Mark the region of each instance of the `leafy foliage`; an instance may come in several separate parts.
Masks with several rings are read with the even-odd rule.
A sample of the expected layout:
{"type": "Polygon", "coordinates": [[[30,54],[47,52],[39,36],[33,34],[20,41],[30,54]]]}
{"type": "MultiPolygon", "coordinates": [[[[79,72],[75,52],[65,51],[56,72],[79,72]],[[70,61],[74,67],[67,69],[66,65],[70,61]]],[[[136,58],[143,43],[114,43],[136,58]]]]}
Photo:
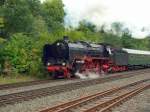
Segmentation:
{"type": "Polygon", "coordinates": [[[28,37],[22,34],[14,34],[11,39],[10,39],[8,43],[7,42],[3,51],[4,54],[3,55],[5,58],[6,59],[10,61],[10,65],[14,68],[18,70],[18,72],[26,72],[26,71],[28,68],[30,64],[31,56],[32,55],[31,52],[32,45],[33,41],[28,37]]]}
{"type": "Polygon", "coordinates": [[[27,4],[26,0],[6,0],[5,3],[4,7],[4,11],[3,15],[5,20],[5,28],[8,34],[9,32],[10,36],[11,34],[16,33],[22,32],[25,33],[30,33],[32,30],[32,24],[34,20],[34,18],[31,11],[30,11],[28,3],[27,4]]]}
{"type": "Polygon", "coordinates": [[[65,29],[64,24],[64,20],[65,12],[63,8],[64,6],[61,0],[47,0],[43,3],[40,2],[40,0],[2,0],[3,5],[0,9],[0,46],[1,44],[0,51],[0,71],[2,72],[6,71],[6,72],[10,71],[10,74],[20,73],[23,74],[23,73],[37,76],[43,76],[44,72],[43,65],[41,61],[42,53],[43,46],[48,43],[51,43],[61,38],[65,35],[69,36],[71,41],[82,40],[92,42],[103,42],[111,44],[117,47],[122,47],[136,49],[150,50],[150,38],[148,37],[144,39],[139,40],[132,37],[131,33],[128,28],[125,28],[123,24],[118,22],[113,23],[110,30],[106,30],[103,24],[100,29],[96,29],[96,26],[92,23],[84,20],[79,23],[79,27],[75,28],[65,29]]]}
{"type": "Polygon", "coordinates": [[[81,21],[79,24],[79,27],[77,29],[78,31],[89,32],[95,32],[96,28],[97,27],[93,24],[84,20],[85,21],[81,21]]]}
{"type": "Polygon", "coordinates": [[[63,9],[63,5],[64,6],[61,0],[48,0],[42,4],[42,15],[46,22],[47,23],[49,32],[51,32],[59,29],[63,30],[64,28],[63,24],[64,20],[65,13],[63,9]]]}

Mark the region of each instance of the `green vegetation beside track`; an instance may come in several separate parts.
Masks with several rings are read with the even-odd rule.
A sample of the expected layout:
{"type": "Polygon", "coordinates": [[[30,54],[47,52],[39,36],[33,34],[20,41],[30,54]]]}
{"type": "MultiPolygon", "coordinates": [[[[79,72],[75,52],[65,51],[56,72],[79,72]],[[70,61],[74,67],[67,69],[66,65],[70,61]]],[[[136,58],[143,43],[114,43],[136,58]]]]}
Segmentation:
{"type": "Polygon", "coordinates": [[[16,77],[12,76],[13,77],[8,76],[6,77],[0,76],[0,85],[3,84],[7,84],[20,82],[24,82],[37,80],[37,78],[29,76],[23,76],[21,75],[16,77]]]}
{"type": "Polygon", "coordinates": [[[82,40],[92,42],[102,42],[109,43],[115,46],[119,47],[123,47],[137,49],[146,50],[150,50],[150,38],[148,37],[144,39],[137,39],[133,38],[129,29],[124,27],[122,23],[116,22],[112,24],[110,30],[105,30],[105,25],[101,26],[98,30],[93,23],[84,20],[80,22],[78,28],[72,28],[71,26],[65,27],[64,20],[66,13],[64,10],[64,6],[61,0],[47,0],[43,3],[40,2],[40,0],[5,0],[3,4],[1,5],[0,10],[0,75],[1,73],[0,79],[0,83],[21,81],[34,79],[30,77],[46,77],[42,74],[46,74],[44,70],[41,58],[42,56],[42,49],[44,44],[53,42],[56,40],[60,39],[65,35],[69,36],[70,40],[73,41],[78,40],[82,40]],[[7,76],[11,76],[11,78],[2,78],[6,75],[7,76]],[[16,78],[16,74],[20,74],[19,77],[16,78]],[[26,73],[27,77],[22,75],[26,73]]]}

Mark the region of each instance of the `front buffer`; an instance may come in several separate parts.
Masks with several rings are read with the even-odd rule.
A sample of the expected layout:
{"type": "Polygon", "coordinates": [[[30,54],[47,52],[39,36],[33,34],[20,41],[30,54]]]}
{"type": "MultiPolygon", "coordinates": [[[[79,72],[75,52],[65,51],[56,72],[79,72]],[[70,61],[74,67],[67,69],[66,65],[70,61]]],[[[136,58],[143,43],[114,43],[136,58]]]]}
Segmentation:
{"type": "Polygon", "coordinates": [[[67,67],[65,66],[47,66],[47,71],[49,72],[50,76],[52,76],[54,78],[70,78],[69,71],[67,67]]]}

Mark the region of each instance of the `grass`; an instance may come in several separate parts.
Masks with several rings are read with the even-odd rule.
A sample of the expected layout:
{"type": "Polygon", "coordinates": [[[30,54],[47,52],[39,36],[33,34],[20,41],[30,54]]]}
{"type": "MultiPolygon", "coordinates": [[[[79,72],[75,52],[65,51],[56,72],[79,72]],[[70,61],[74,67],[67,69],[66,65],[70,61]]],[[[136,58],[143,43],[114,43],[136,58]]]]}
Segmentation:
{"type": "Polygon", "coordinates": [[[12,77],[8,76],[4,77],[5,76],[0,76],[0,84],[8,84],[12,83],[23,82],[30,81],[37,80],[37,78],[29,76],[22,76],[12,77]]]}

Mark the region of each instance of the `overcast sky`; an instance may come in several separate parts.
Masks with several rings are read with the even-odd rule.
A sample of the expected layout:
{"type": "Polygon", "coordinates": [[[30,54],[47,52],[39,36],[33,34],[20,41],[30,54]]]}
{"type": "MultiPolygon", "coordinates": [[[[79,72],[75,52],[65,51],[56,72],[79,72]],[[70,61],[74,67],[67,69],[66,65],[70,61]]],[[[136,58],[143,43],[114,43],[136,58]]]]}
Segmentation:
{"type": "Polygon", "coordinates": [[[150,0],[63,0],[63,2],[65,6],[65,10],[67,13],[67,15],[65,19],[66,21],[66,23],[71,24],[75,26],[79,23],[78,22],[84,19],[85,19],[92,22],[98,26],[104,24],[104,23],[109,24],[110,24],[117,21],[120,22],[122,22],[128,27],[132,30],[134,36],[138,37],[137,38],[146,36],[146,35],[150,34],[150,13],[149,15],[150,7],[150,0]],[[144,31],[141,31],[142,28],[145,27],[144,31]]]}

